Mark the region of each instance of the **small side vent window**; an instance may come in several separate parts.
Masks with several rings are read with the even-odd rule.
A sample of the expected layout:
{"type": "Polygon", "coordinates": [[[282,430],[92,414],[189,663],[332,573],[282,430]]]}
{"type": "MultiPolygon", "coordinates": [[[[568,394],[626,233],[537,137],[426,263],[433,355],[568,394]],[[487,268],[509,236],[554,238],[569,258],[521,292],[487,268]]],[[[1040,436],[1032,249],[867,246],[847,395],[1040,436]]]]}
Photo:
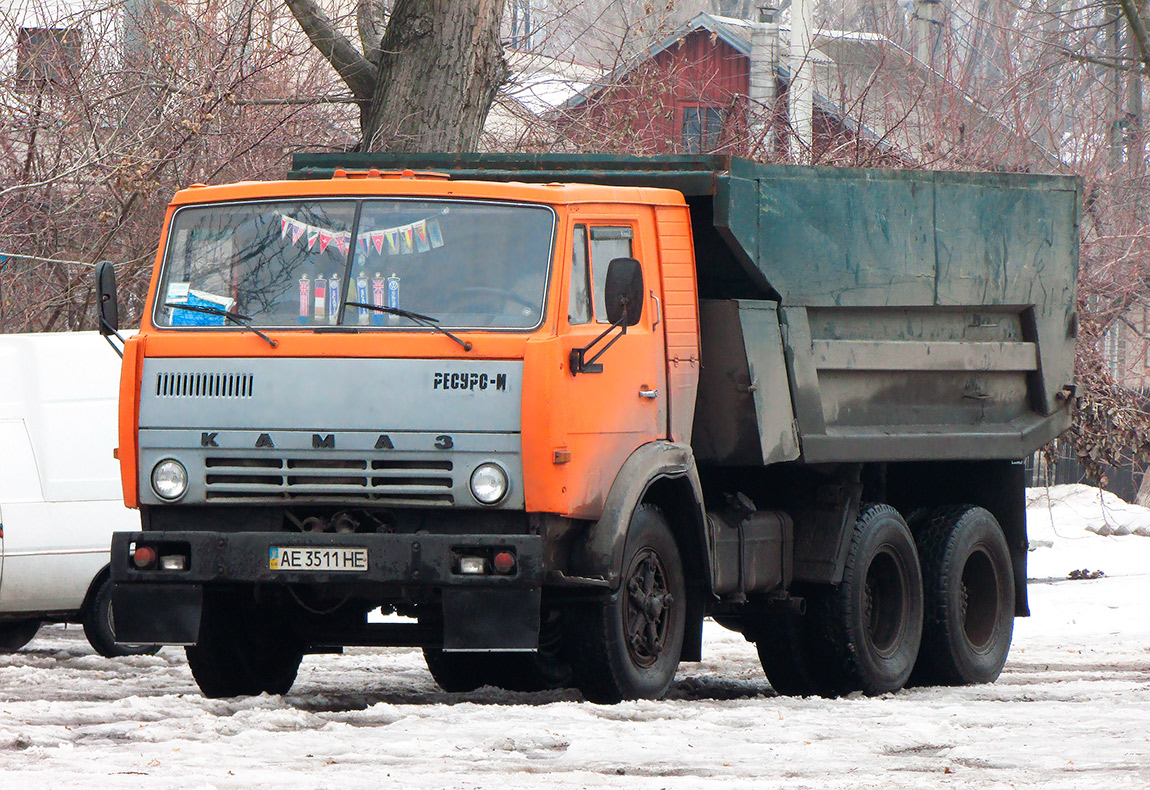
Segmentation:
{"type": "Polygon", "coordinates": [[[254,376],[250,374],[180,373],[165,373],[158,374],[156,395],[160,397],[245,398],[252,398],[254,386],[254,376]]]}

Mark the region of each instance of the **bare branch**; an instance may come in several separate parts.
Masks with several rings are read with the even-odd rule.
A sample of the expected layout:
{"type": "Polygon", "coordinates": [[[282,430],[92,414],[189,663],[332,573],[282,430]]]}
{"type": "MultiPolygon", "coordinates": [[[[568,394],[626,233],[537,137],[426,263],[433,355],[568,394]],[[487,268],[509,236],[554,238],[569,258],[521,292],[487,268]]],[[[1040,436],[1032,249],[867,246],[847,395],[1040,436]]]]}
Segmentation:
{"type": "Polygon", "coordinates": [[[1144,16],[1146,5],[1144,0],[1117,0],[1120,6],[1136,42],[1139,56],[1144,72],[1150,65],[1150,35],[1147,31],[1144,16]]]}
{"type": "Polygon", "coordinates": [[[364,56],[369,63],[378,68],[381,52],[381,43],[386,30],[388,15],[386,0],[356,0],[356,20],[364,56]]]}
{"type": "Polygon", "coordinates": [[[337,30],[334,24],[313,0],[283,0],[313,45],[334,68],[358,100],[371,101],[377,78],[377,68],[357,50],[351,42],[337,30]]]}
{"type": "Polygon", "coordinates": [[[1145,62],[1133,61],[1127,58],[1105,58],[1067,50],[1062,50],[1065,57],[1072,61],[1086,64],[1097,65],[1110,69],[1135,73],[1147,73],[1147,67],[1145,62]]]}

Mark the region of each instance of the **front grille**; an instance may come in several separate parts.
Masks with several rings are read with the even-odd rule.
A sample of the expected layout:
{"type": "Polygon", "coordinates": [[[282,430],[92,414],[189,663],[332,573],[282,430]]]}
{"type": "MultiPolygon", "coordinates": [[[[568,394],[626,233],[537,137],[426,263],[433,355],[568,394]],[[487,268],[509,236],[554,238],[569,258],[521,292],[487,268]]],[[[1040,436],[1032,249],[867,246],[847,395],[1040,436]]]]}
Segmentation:
{"type": "Polygon", "coordinates": [[[293,501],[310,500],[320,502],[349,501],[453,505],[453,461],[411,459],[389,460],[354,458],[322,459],[260,456],[256,457],[209,457],[205,459],[205,494],[208,501],[293,501]]]}
{"type": "Polygon", "coordinates": [[[157,375],[156,384],[156,396],[168,398],[175,397],[225,398],[252,398],[254,388],[254,375],[246,373],[220,373],[162,372],[157,375]]]}

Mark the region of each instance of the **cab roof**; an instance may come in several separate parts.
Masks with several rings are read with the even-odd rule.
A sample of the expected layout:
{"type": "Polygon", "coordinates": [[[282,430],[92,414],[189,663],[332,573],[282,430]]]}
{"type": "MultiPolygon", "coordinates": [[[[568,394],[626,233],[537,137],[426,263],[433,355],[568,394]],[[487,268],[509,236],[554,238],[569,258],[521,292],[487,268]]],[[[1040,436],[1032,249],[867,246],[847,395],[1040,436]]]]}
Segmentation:
{"type": "Polygon", "coordinates": [[[650,187],[612,186],[577,183],[541,183],[453,180],[445,174],[430,172],[386,172],[376,171],[360,172],[337,170],[332,178],[274,181],[251,181],[220,185],[195,184],[176,193],[172,206],[207,203],[287,198],[334,197],[386,197],[397,196],[499,200],[557,205],[584,203],[616,203],[681,206],[686,204],[682,193],[672,189],[650,187]]]}

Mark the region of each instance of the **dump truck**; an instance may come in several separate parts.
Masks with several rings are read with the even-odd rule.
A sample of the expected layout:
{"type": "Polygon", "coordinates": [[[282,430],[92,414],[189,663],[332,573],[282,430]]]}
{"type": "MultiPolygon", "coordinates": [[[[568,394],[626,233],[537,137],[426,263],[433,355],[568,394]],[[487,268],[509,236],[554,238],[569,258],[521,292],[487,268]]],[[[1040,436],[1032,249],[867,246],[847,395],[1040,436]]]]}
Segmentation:
{"type": "MultiPolygon", "coordinates": [[[[118,640],[184,645],[193,676],[207,697],[287,692],[304,655],[357,645],[421,647],[434,680],[445,690],[576,688],[596,703],[664,695],[681,661],[701,661],[706,617],[754,642],[768,680],[782,694],[880,694],[915,685],[993,682],[1007,658],[1015,617],[1027,614],[1023,459],[1068,429],[1073,401],[1080,182],[1066,176],[785,167],[720,156],[460,155],[300,154],[285,181],[191,187],[176,194],[166,216],[140,331],[123,346],[119,447],[125,503],[140,510],[142,529],[112,538],[112,600],[118,640]]],[[[103,332],[116,327],[115,276],[109,264],[98,271],[103,332]]]]}

